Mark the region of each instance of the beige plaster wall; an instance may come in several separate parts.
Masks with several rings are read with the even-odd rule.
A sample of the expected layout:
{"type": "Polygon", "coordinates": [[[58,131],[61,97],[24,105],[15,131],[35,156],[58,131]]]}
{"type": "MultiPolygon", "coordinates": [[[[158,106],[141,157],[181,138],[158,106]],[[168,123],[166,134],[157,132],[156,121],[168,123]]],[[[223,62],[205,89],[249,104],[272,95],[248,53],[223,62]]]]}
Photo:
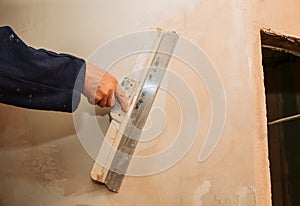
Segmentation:
{"type": "MultiPolygon", "coordinates": [[[[42,47],[61,52],[66,52],[86,58],[102,43],[124,33],[151,28],[160,27],[177,31],[201,47],[214,63],[224,85],[227,103],[227,117],[221,141],[209,159],[203,162],[197,162],[198,156],[210,126],[211,118],[209,96],[202,82],[190,73],[182,73],[181,63],[174,63],[173,70],[188,80],[200,103],[199,111],[203,118],[197,139],[188,154],[175,166],[160,174],[144,177],[130,177],[126,178],[120,192],[116,194],[107,191],[103,186],[93,184],[88,177],[93,161],[85,152],[76,136],[71,115],[52,112],[28,110],[0,104],[0,205],[158,205],[270,205],[270,189],[267,153],[266,124],[259,33],[259,28],[271,28],[277,32],[300,37],[300,29],[298,21],[300,17],[300,3],[295,0],[282,1],[278,0],[235,1],[213,0],[179,0],[151,1],[129,0],[125,1],[41,0],[1,0],[0,5],[0,25],[11,25],[20,36],[29,44],[36,47],[42,47]]],[[[167,103],[166,116],[178,120],[172,116],[173,106],[167,103]]],[[[87,104],[83,98],[82,104],[87,104]]]]}

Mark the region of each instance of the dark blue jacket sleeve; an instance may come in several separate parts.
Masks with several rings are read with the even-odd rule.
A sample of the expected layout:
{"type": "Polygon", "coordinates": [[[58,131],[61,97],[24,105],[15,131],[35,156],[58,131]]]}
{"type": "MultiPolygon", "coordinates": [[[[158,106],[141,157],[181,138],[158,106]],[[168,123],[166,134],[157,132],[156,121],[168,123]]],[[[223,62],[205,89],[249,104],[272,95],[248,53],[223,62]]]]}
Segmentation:
{"type": "Polygon", "coordinates": [[[6,104],[33,109],[61,111],[66,112],[73,112],[77,107],[80,101],[81,93],[83,88],[85,73],[85,60],[66,54],[59,54],[42,49],[35,49],[26,45],[14,32],[10,27],[0,27],[0,102],[6,104]]]}

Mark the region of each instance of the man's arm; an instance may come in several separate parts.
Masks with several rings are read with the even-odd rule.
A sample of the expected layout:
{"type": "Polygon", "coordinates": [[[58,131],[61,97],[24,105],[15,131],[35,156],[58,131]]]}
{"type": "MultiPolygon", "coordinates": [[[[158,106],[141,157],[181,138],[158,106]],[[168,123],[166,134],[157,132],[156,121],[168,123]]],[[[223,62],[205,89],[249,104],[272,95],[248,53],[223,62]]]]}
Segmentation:
{"type": "Polygon", "coordinates": [[[0,27],[0,102],[8,104],[32,109],[51,110],[67,112],[71,112],[75,110],[79,103],[84,81],[85,69],[85,61],[79,58],[65,54],[57,54],[53,52],[42,49],[37,50],[26,45],[14,32],[10,27],[0,27]],[[75,89],[74,87],[76,80],[78,81],[75,89]]]}
{"type": "Polygon", "coordinates": [[[100,106],[112,106],[114,103],[114,95],[120,98],[124,109],[127,110],[127,106],[126,98],[122,90],[120,90],[117,80],[110,74],[90,64],[86,65],[84,60],[68,54],[59,54],[42,49],[37,50],[26,45],[14,32],[10,27],[0,27],[0,102],[8,104],[33,109],[61,111],[66,112],[74,112],[78,106],[82,92],[89,99],[90,103],[97,104],[100,106]]]}

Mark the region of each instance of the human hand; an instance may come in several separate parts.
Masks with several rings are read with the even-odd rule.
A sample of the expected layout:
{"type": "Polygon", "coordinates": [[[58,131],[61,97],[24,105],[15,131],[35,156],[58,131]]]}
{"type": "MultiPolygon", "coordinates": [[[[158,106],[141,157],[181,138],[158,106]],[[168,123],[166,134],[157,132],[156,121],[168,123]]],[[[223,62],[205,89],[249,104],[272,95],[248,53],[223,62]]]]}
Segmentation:
{"type": "Polygon", "coordinates": [[[115,96],[117,97],[124,111],[128,111],[129,105],[128,107],[128,102],[126,96],[123,91],[116,78],[112,75],[102,69],[91,64],[87,63],[86,66],[86,72],[84,84],[83,93],[91,104],[96,104],[102,107],[112,107],[115,103],[115,96]]]}

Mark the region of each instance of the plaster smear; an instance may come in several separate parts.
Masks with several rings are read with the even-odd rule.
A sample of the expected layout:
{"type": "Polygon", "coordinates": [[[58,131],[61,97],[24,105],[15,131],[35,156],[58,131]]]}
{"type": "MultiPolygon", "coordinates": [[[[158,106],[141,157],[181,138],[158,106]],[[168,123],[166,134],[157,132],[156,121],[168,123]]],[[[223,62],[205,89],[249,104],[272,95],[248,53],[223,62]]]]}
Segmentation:
{"type": "Polygon", "coordinates": [[[243,185],[239,187],[236,193],[239,195],[239,202],[238,206],[255,206],[256,204],[256,196],[255,187],[253,186],[249,186],[243,185]]]}
{"type": "MultiPolygon", "coordinates": [[[[285,2],[266,0],[262,1],[190,0],[180,0],[150,1],[130,0],[121,2],[113,1],[90,1],[88,5],[83,0],[54,2],[47,0],[39,4],[37,0],[26,1],[26,7],[20,0],[0,1],[0,19],[3,24],[8,24],[14,27],[30,45],[47,47],[52,50],[63,51],[87,57],[96,46],[122,33],[149,28],[161,27],[167,30],[175,30],[204,49],[215,64],[221,77],[228,95],[228,121],[221,142],[209,160],[199,165],[196,160],[205,135],[205,128],[209,127],[209,114],[205,106],[210,104],[200,91],[198,80],[190,81],[201,95],[200,113],[205,117],[196,143],[184,160],[163,173],[143,178],[127,178],[119,194],[111,194],[103,187],[95,185],[89,181],[89,169],[93,162],[84,152],[74,133],[71,119],[64,115],[15,109],[7,110],[8,106],[1,105],[0,148],[6,152],[0,151],[1,172],[3,179],[0,183],[0,205],[66,205],[152,205],[205,205],[264,206],[271,205],[267,152],[266,125],[259,31],[261,27],[270,28],[280,33],[300,35],[297,19],[300,17],[299,8],[300,4],[294,0],[285,2]],[[45,145],[50,145],[32,150],[28,154],[22,150],[35,145],[45,145]],[[60,141],[55,143],[56,147],[50,146],[54,139],[60,141]],[[64,185],[52,184],[61,180],[64,185]],[[29,158],[23,165],[24,157],[29,158]],[[46,165],[40,164],[48,160],[46,165]],[[64,25],[68,25],[67,31],[64,25]],[[193,204],[181,204],[184,202],[193,204]]],[[[167,109],[172,113],[174,106],[167,109]]],[[[182,66],[178,68],[179,72],[183,70],[182,66]]]]}
{"type": "Polygon", "coordinates": [[[194,195],[194,205],[201,206],[202,206],[203,202],[202,197],[210,191],[211,186],[211,182],[208,180],[206,180],[195,190],[194,195]]]}

